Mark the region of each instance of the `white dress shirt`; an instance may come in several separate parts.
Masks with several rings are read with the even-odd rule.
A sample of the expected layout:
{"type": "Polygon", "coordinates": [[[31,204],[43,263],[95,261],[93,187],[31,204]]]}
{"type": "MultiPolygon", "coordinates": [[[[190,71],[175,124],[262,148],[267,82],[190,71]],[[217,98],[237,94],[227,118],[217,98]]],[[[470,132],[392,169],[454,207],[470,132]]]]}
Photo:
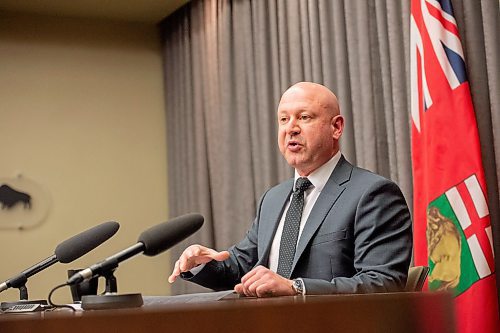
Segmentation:
{"type": "MultiPolygon", "coordinates": [[[[312,186],[307,189],[304,194],[304,206],[300,222],[299,239],[306,222],[314,205],[335,167],[340,159],[341,155],[339,150],[330,160],[314,171],[307,177],[312,184],[312,186]]],[[[269,260],[269,269],[275,272],[277,271],[279,256],[279,251],[285,218],[291,202],[292,195],[291,194],[280,220],[270,251],[269,260]]],[[[297,180],[300,176],[297,171],[295,171],[294,182],[294,188],[297,180]]]]}

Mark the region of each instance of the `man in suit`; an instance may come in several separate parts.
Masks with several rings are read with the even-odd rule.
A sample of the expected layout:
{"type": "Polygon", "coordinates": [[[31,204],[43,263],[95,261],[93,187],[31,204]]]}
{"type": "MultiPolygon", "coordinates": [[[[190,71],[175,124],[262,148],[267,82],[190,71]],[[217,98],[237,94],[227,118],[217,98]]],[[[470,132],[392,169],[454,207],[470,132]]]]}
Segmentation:
{"type": "Polygon", "coordinates": [[[200,245],[189,246],[180,256],[168,281],[172,283],[178,276],[215,290],[233,289],[240,294],[257,297],[309,294],[388,292],[403,290],[411,258],[412,241],[410,213],[402,193],[395,183],[371,172],[351,165],[340,153],[339,140],[343,131],[344,121],[335,95],[324,86],[309,82],[301,82],[292,86],[283,95],[278,106],[278,145],[288,164],[295,169],[295,177],[268,190],[260,199],[255,220],[245,238],[227,251],[219,252],[200,245]]]}

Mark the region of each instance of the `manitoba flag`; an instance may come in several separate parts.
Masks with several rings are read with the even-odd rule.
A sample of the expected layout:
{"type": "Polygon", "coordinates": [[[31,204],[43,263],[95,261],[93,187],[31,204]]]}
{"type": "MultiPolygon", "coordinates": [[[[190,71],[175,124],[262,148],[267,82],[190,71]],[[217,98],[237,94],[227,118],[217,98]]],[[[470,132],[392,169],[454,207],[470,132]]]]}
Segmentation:
{"type": "Polygon", "coordinates": [[[482,163],[477,126],[465,69],[465,62],[458,30],[449,0],[411,0],[411,83],[412,153],[414,184],[414,265],[425,265],[431,268],[428,281],[428,289],[449,291],[455,295],[456,324],[458,332],[500,332],[492,234],[486,194],[486,185],[482,163]]]}

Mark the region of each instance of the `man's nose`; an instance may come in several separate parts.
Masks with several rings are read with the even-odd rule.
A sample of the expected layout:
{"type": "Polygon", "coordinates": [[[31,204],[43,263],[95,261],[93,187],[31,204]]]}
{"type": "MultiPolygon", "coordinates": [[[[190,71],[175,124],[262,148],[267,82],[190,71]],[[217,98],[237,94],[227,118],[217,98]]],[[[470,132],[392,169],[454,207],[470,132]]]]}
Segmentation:
{"type": "Polygon", "coordinates": [[[286,129],[287,134],[292,135],[300,133],[300,128],[298,125],[298,121],[297,123],[296,119],[292,118],[288,123],[286,129]]]}

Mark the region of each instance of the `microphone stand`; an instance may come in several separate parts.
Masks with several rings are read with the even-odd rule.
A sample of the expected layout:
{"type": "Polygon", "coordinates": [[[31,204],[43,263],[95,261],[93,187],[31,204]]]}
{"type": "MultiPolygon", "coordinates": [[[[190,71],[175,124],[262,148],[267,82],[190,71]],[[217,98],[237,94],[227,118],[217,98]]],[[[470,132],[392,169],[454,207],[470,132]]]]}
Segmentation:
{"type": "Polygon", "coordinates": [[[106,284],[105,291],[104,295],[111,294],[116,294],[117,292],[117,281],[115,276],[114,275],[114,270],[111,271],[107,272],[106,271],[103,275],[104,279],[105,277],[106,284]]]}
{"type": "Polygon", "coordinates": [[[16,302],[2,302],[0,305],[0,309],[5,312],[23,312],[40,311],[49,306],[46,300],[38,300],[28,301],[28,291],[26,285],[29,277],[58,262],[57,256],[55,254],[43,260],[39,263],[27,269],[8,281],[10,287],[19,289],[20,295],[20,300],[16,302]]]}
{"type": "Polygon", "coordinates": [[[26,285],[28,278],[24,272],[9,280],[11,288],[18,288],[20,293],[20,301],[24,301],[28,300],[28,291],[26,285]]]}
{"type": "Polygon", "coordinates": [[[49,307],[49,306],[46,300],[36,300],[28,301],[28,290],[26,284],[28,279],[25,274],[22,273],[10,280],[11,287],[19,289],[20,296],[20,300],[15,302],[0,302],[0,310],[4,312],[28,312],[41,311],[49,307]]]}
{"type": "Polygon", "coordinates": [[[141,293],[127,294],[117,294],[117,281],[114,273],[117,266],[100,274],[105,278],[106,284],[104,295],[84,295],[81,299],[81,305],[82,309],[87,310],[112,309],[140,307],[143,305],[143,299],[141,293]]]}

